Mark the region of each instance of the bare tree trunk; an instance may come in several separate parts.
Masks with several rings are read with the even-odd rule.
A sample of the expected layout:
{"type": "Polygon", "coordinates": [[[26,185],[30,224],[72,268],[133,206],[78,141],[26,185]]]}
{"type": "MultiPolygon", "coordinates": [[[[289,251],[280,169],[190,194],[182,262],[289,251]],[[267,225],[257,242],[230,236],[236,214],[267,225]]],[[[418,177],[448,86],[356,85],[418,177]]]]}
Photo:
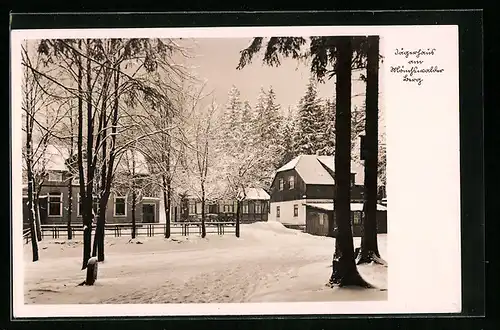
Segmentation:
{"type": "Polygon", "coordinates": [[[172,188],[171,181],[169,178],[167,181],[167,198],[166,213],[167,211],[166,224],[168,229],[168,235],[170,236],[171,217],[172,199],[172,188]]]}
{"type": "Polygon", "coordinates": [[[202,185],[202,191],[201,206],[202,210],[201,211],[202,218],[201,220],[202,232],[201,237],[204,238],[206,237],[205,217],[205,188],[203,184],[202,185]]]}
{"type": "Polygon", "coordinates": [[[68,181],[68,201],[67,224],[67,234],[68,240],[72,240],[72,229],[71,231],[73,208],[73,191],[74,159],[74,138],[73,133],[74,135],[73,116],[73,108],[71,103],[69,111],[70,135],[70,141],[69,156],[66,165],[71,175],[68,181]]]}
{"type": "MultiPolygon", "coordinates": [[[[93,128],[94,128],[92,108],[92,96],[91,65],[91,61],[88,57],[86,60],[87,65],[86,68],[86,81],[87,85],[86,88],[87,96],[86,94],[87,112],[87,145],[86,149],[87,169],[87,173],[86,192],[85,196],[82,196],[82,205],[85,210],[83,217],[84,232],[83,233],[83,251],[82,270],[86,269],[88,261],[91,257],[92,231],[92,219],[93,197],[93,177],[94,177],[92,160],[93,158],[93,128]]],[[[86,39],[86,46],[87,56],[89,56],[90,40],[86,39]]]]}
{"type": "Polygon", "coordinates": [[[240,222],[241,204],[242,202],[238,199],[237,198],[236,216],[235,233],[236,237],[240,238],[240,222]]]}
{"type": "MultiPolygon", "coordinates": [[[[107,155],[108,148],[107,129],[103,129],[101,134],[98,138],[102,143],[102,155],[101,176],[101,198],[99,202],[99,214],[96,225],[96,234],[95,238],[97,250],[97,257],[99,262],[105,261],[105,246],[104,242],[105,236],[106,212],[111,190],[111,182],[113,178],[113,171],[115,155],[116,141],[116,127],[118,120],[118,96],[119,76],[118,72],[120,65],[118,64],[112,75],[111,71],[105,74],[105,85],[103,88],[103,98],[101,110],[101,119],[102,127],[106,128],[108,123],[108,119],[106,110],[109,85],[113,78],[114,100],[112,111],[112,123],[111,134],[112,134],[109,151],[109,161],[107,155]]],[[[101,131],[101,125],[99,127],[101,131]]]]}
{"type": "Polygon", "coordinates": [[[351,37],[337,37],[337,59],[335,67],[336,75],[336,130],[335,171],[336,193],[334,199],[335,211],[335,216],[338,228],[338,234],[336,238],[336,247],[332,264],[332,274],[329,282],[332,285],[347,286],[352,285],[356,286],[371,287],[360,275],[357,270],[354,257],[354,251],[351,222],[350,219],[350,196],[351,148],[351,70],[352,53],[351,37]]]}
{"type": "MultiPolygon", "coordinates": [[[[165,231],[165,238],[169,238],[171,234],[171,212],[172,188],[171,186],[172,176],[170,164],[171,162],[171,140],[170,135],[166,136],[162,134],[164,146],[165,150],[162,151],[162,159],[165,163],[166,174],[164,173],[162,174],[163,186],[164,197],[165,211],[166,220],[165,231]]],[[[167,108],[165,108],[164,129],[168,129],[170,122],[170,113],[167,108]]]]}
{"type": "Polygon", "coordinates": [[[136,204],[137,198],[136,200],[136,195],[135,186],[132,192],[132,203],[131,207],[132,215],[132,231],[131,236],[133,240],[136,236],[136,204]]]}
{"type": "Polygon", "coordinates": [[[377,185],[378,163],[378,101],[379,57],[379,36],[368,36],[369,47],[367,59],[366,101],[366,117],[365,121],[366,141],[366,156],[364,170],[364,180],[365,198],[364,205],[363,232],[360,251],[357,257],[357,264],[375,262],[381,264],[386,264],[380,257],[377,239],[377,223],[376,219],[377,211],[377,185]]]}
{"type": "Polygon", "coordinates": [[[35,225],[34,213],[33,192],[33,182],[34,178],[32,164],[32,141],[31,128],[32,126],[30,117],[27,113],[26,120],[27,131],[26,144],[26,157],[28,188],[28,219],[30,226],[30,230],[32,249],[32,261],[35,262],[39,260],[38,243],[35,225]]]}
{"type": "MultiPolygon", "coordinates": [[[[73,183],[73,179],[71,176],[68,181],[68,200],[67,221],[67,234],[68,240],[71,240],[72,238],[71,222],[72,218],[73,196],[73,188],[72,190],[73,183]]],[[[73,155],[69,156],[72,157],[72,156],[73,155]]]]}
{"type": "Polygon", "coordinates": [[[165,174],[162,174],[162,187],[163,197],[165,209],[166,223],[164,236],[166,237],[164,238],[169,238],[171,233],[170,232],[170,220],[169,216],[170,214],[169,201],[168,190],[166,182],[166,178],[165,174]]]}

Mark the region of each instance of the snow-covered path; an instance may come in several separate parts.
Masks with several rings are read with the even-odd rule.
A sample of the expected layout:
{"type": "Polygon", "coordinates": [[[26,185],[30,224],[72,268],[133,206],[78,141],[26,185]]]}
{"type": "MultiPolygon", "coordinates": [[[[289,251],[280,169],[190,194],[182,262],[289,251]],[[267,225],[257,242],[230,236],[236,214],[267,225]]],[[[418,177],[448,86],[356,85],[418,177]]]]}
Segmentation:
{"type": "MultiPolygon", "coordinates": [[[[30,263],[30,246],[25,244],[25,303],[47,304],[56,303],[60,304],[127,303],[204,303],[271,302],[356,300],[376,300],[387,299],[387,292],[379,290],[332,289],[325,286],[331,271],[331,260],[334,243],[333,239],[314,236],[285,228],[278,224],[268,223],[242,225],[240,239],[230,235],[221,236],[211,235],[204,239],[194,236],[165,239],[160,236],[152,237],[140,237],[131,243],[127,237],[118,238],[110,237],[106,239],[106,261],[99,264],[98,280],[94,286],[76,286],[85,278],[85,272],[80,270],[82,248],[81,242],[43,241],[40,245],[40,262],[30,263]]],[[[358,267],[364,278],[381,289],[387,289],[387,268],[377,265],[365,265],[358,267]]],[[[386,258],[386,235],[379,235],[379,246],[382,256],[386,258]]]]}

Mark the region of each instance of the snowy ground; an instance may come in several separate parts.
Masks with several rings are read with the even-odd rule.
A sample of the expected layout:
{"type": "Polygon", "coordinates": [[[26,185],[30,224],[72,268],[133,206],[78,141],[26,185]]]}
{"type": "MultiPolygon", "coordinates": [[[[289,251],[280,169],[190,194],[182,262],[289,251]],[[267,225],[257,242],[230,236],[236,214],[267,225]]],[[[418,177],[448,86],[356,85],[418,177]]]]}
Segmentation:
{"type": "MultiPolygon", "coordinates": [[[[203,239],[195,235],[187,237],[175,236],[168,240],[161,236],[141,237],[132,242],[128,237],[106,237],[106,260],[99,264],[98,279],[94,286],[76,286],[85,279],[85,271],[80,271],[82,248],[81,238],[70,242],[46,239],[40,243],[40,261],[33,263],[30,258],[31,251],[29,243],[24,246],[25,274],[25,304],[130,303],[138,304],[149,303],[206,303],[261,302],[330,301],[347,300],[387,300],[387,268],[379,265],[362,265],[357,267],[364,278],[375,285],[377,289],[330,288],[325,286],[331,272],[331,261],[334,243],[332,238],[314,236],[286,228],[279,224],[266,222],[242,225],[240,239],[231,234],[222,236],[212,234],[203,239]]],[[[386,246],[386,235],[379,235],[379,250],[387,261],[386,246]]],[[[359,246],[359,238],[355,238],[355,246],[359,246]]]]}

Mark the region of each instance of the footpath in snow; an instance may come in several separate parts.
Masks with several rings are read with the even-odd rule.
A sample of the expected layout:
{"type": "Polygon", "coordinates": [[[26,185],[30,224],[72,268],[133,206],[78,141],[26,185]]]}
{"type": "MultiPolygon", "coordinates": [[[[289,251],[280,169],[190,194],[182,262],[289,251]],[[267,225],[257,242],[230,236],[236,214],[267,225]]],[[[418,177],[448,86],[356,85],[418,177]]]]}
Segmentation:
{"type": "MultiPolygon", "coordinates": [[[[331,273],[331,262],[335,239],[310,235],[296,230],[288,229],[275,221],[241,225],[241,237],[237,238],[233,235],[208,235],[204,240],[197,236],[176,236],[166,239],[161,236],[149,237],[139,237],[132,241],[129,237],[106,237],[106,260],[100,264],[98,278],[94,286],[76,286],[85,279],[85,271],[81,271],[82,239],[72,240],[44,240],[39,243],[40,261],[33,263],[30,258],[31,245],[24,245],[24,296],[26,304],[88,304],[105,303],[109,304],[126,303],[140,304],[149,303],[224,303],[322,301],[355,300],[387,300],[387,267],[371,264],[358,266],[359,271],[366,280],[375,285],[377,289],[330,288],[325,286],[331,273]]],[[[386,245],[386,235],[379,235],[379,249],[383,258],[387,260],[386,245]]],[[[355,238],[355,246],[359,246],[359,238],[355,238]]]]}

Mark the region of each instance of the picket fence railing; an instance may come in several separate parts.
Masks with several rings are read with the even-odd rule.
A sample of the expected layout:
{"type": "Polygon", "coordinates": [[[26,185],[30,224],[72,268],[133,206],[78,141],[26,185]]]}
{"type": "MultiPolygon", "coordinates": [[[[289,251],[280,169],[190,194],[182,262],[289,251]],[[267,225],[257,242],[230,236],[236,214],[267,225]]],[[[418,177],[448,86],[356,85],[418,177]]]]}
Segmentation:
{"type": "MultiPolygon", "coordinates": [[[[194,234],[202,235],[202,227],[201,222],[179,222],[170,224],[170,235],[174,236],[178,235],[187,236],[194,234]]],[[[136,226],[136,237],[145,236],[150,237],[158,235],[164,235],[166,228],[166,223],[138,223],[136,226]]],[[[68,230],[68,226],[63,224],[45,224],[41,226],[41,235],[42,239],[47,238],[57,239],[67,237],[68,230]]],[[[235,222],[205,222],[206,235],[215,234],[219,235],[230,234],[235,234],[235,222]]],[[[128,223],[122,224],[105,224],[105,234],[116,237],[127,236],[131,236],[132,232],[132,224],[128,223]]],[[[71,232],[73,237],[83,236],[83,228],[82,224],[75,224],[70,227],[71,232]]],[[[25,244],[29,243],[31,239],[30,230],[26,228],[23,232],[23,237],[25,244]]],[[[92,230],[95,231],[95,225],[92,230]]]]}

